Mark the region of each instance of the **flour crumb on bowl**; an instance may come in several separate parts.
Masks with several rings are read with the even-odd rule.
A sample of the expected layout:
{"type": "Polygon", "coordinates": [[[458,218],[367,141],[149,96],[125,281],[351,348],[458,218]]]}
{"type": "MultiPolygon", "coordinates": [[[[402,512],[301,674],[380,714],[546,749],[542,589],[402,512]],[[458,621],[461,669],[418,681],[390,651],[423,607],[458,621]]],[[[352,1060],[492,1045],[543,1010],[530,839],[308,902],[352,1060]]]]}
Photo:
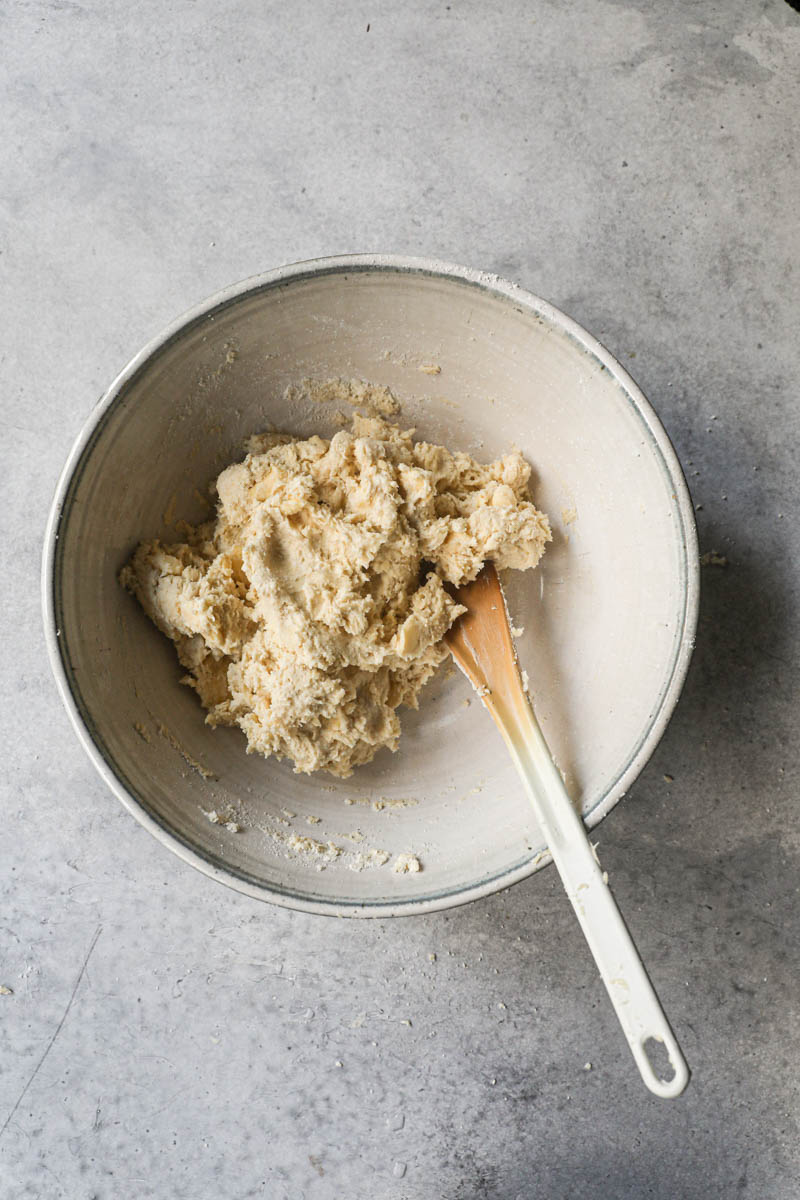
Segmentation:
{"type": "Polygon", "coordinates": [[[235,833],[242,832],[243,827],[239,821],[235,819],[231,810],[222,812],[215,809],[207,810],[201,809],[204,815],[210,824],[217,825],[225,828],[228,832],[235,833]]]}
{"type": "Polygon", "coordinates": [[[364,851],[358,851],[353,857],[352,861],[347,864],[350,870],[357,871],[385,865],[389,860],[391,856],[387,851],[375,848],[364,851]]]}
{"type": "Polygon", "coordinates": [[[172,748],[176,750],[190,767],[205,780],[210,781],[217,779],[215,773],[198,761],[185,749],[177,738],[162,721],[157,726],[158,733],[172,748]]]}
{"type": "Polygon", "coordinates": [[[397,874],[414,874],[419,873],[422,869],[422,865],[419,859],[415,855],[408,853],[402,853],[397,855],[392,865],[392,871],[397,874]]]}
{"type": "Polygon", "coordinates": [[[298,851],[336,858],[341,854],[341,848],[331,842],[323,843],[305,835],[295,834],[288,838],[288,844],[290,848],[298,851]]]}
{"type": "MultiPolygon", "coordinates": [[[[322,380],[305,378],[298,384],[290,384],[286,391],[286,397],[289,402],[301,400],[318,405],[333,403],[338,405],[347,404],[355,408],[362,408],[368,414],[374,416],[394,416],[400,411],[400,403],[388,387],[355,378],[349,379],[339,378],[322,380]]],[[[343,416],[340,409],[338,415],[343,416]]]]}
{"type": "Polygon", "coordinates": [[[372,801],[371,806],[373,810],[377,812],[398,810],[412,807],[416,807],[419,803],[417,799],[402,797],[389,797],[383,796],[378,799],[372,801]]]}

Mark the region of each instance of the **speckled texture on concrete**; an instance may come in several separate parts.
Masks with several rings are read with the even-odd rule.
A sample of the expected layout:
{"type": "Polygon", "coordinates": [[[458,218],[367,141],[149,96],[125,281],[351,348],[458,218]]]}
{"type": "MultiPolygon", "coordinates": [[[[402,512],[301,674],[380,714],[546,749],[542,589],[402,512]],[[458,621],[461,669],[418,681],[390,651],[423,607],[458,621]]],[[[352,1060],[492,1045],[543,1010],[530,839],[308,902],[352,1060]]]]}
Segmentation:
{"type": "Polygon", "coordinates": [[[797,108],[800,16],[781,0],[657,4],[655,0],[371,5],[321,2],[297,5],[9,0],[0,17],[3,50],[0,157],[4,490],[3,507],[3,727],[2,913],[0,923],[0,996],[0,1193],[3,1198],[230,1197],[484,1200],[734,1196],[795,1200],[800,1190],[798,979],[800,847],[796,749],[799,279],[797,108]],[[391,923],[338,923],[271,908],[224,890],[171,856],[133,822],[96,777],[66,721],[49,674],[40,629],[37,574],[46,509],[69,445],[97,396],[133,352],[181,310],[228,282],[285,261],[353,249],[432,254],[506,274],[570,312],[628,365],[673,435],[697,502],[702,549],[725,553],[729,567],[706,567],[698,647],[686,692],[662,745],[635,789],[599,829],[603,861],[695,1073],[682,1100],[661,1103],[643,1091],[552,868],[495,899],[442,915],[391,923]]]}

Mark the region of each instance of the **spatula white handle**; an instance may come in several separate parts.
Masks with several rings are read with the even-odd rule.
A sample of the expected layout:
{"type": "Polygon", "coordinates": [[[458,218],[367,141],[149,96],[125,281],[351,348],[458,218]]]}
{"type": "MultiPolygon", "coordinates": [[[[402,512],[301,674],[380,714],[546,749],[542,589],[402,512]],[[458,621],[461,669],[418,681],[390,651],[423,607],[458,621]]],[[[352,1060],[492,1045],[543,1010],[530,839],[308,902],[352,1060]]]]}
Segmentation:
{"type": "Polygon", "coordinates": [[[493,713],[504,736],[544,834],[548,846],[579,921],[645,1084],[654,1094],[668,1099],[680,1095],[689,1080],[688,1068],[596,858],[584,826],[574,808],[528,700],[521,695],[519,703],[510,704],[503,713],[493,713]],[[644,1047],[651,1038],[664,1044],[675,1075],[668,1082],[658,1076],[644,1047]]]}

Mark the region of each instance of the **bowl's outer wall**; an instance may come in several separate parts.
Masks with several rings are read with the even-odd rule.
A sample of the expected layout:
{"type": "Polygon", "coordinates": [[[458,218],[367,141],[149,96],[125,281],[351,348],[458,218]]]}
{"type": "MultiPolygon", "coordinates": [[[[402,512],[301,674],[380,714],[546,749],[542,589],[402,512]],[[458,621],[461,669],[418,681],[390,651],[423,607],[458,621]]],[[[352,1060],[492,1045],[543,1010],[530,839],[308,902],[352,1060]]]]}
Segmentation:
{"type": "Polygon", "coordinates": [[[140,355],[112,386],[75,447],[54,504],[44,566],[46,624],[57,678],[80,735],[105,778],[142,821],[194,865],[249,893],[314,911],[386,915],[446,906],[507,886],[546,860],[541,835],[526,806],[499,737],[463,679],[445,673],[430,686],[420,712],[407,712],[399,754],[384,752],[348,781],[295,775],[289,765],[247,756],[238,730],[209,731],[193,692],[182,686],[174,652],[118,585],[117,572],[142,536],[179,541],[174,522],[209,517],[208,483],[241,452],[245,436],[271,426],[303,436],[335,432],[337,414],[285,390],[305,378],[357,377],[390,385],[403,402],[400,420],[425,437],[488,459],[519,445],[533,466],[534,497],[551,518],[555,538],[538,571],[510,576],[507,591],[514,621],[525,628],[519,647],[546,736],[590,825],[601,818],[632,783],[662,733],[685,676],[696,621],[697,550],[689,495],[667,437],[634,384],[597,343],[556,310],[512,286],[440,264],[358,258],[285,268],[213,299],[140,355]],[[417,853],[425,868],[418,876],[397,876],[387,868],[355,871],[357,851],[372,847],[417,853]],[[285,845],[293,830],[345,848],[339,861],[319,871],[285,845]],[[207,820],[210,810],[234,814],[243,832],[231,832],[207,820]],[[372,800],[405,802],[376,812],[372,800]]]}

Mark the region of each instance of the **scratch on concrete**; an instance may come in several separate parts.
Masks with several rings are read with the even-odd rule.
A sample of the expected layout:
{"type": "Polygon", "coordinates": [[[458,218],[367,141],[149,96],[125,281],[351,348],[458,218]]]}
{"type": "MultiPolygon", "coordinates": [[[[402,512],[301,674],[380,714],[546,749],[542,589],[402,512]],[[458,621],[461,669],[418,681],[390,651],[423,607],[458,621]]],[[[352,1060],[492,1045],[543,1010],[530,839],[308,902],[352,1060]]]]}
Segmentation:
{"type": "Polygon", "coordinates": [[[27,1081],[21,1091],[12,1109],[0,1130],[1,1139],[15,1115],[21,1103],[42,1067],[62,1029],[67,1019],[88,964],[102,930],[100,925],[95,932],[76,978],[69,998],[61,1018],[55,1030],[27,1081]]]}

